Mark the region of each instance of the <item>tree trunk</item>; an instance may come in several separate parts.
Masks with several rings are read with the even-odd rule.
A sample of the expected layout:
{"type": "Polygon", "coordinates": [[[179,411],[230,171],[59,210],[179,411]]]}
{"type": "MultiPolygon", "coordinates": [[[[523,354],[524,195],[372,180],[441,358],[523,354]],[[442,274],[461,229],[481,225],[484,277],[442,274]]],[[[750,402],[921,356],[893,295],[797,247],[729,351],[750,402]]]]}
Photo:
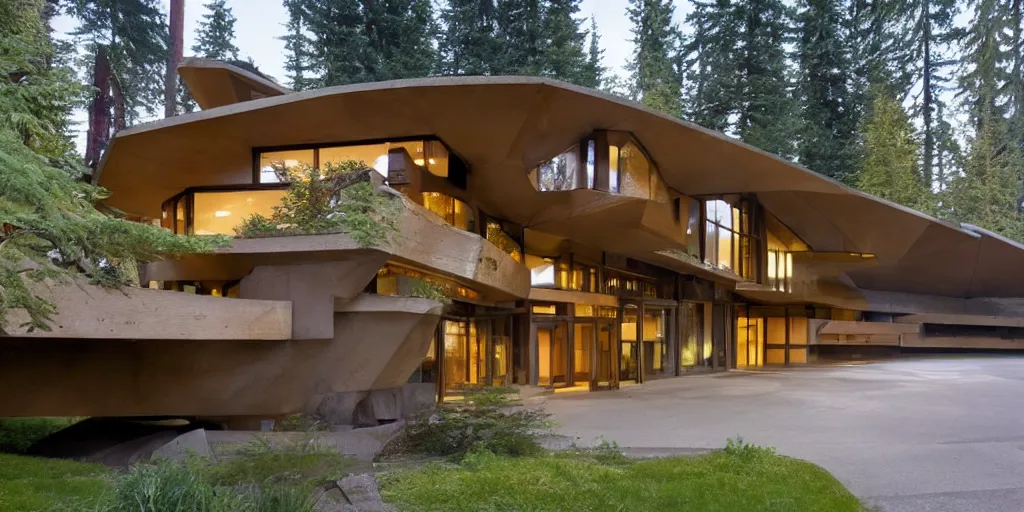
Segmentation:
{"type": "Polygon", "coordinates": [[[113,101],[114,120],[114,132],[120,131],[126,127],[125,106],[125,100],[120,81],[116,73],[111,73],[110,84],[111,97],[113,101]]]}
{"type": "Polygon", "coordinates": [[[170,0],[170,21],[169,25],[170,35],[170,51],[165,78],[165,117],[171,117],[176,115],[177,107],[176,103],[177,97],[177,68],[183,58],[183,44],[184,0],[170,0]]]}
{"type": "Polygon", "coordinates": [[[933,177],[935,136],[932,116],[934,104],[933,90],[931,82],[932,76],[931,43],[930,0],[922,0],[921,10],[922,24],[923,62],[922,70],[923,86],[923,99],[922,112],[923,116],[924,146],[922,177],[925,184],[931,189],[933,177]]]}
{"type": "Polygon", "coordinates": [[[96,90],[88,110],[89,122],[85,160],[86,165],[95,171],[110,136],[111,121],[110,114],[110,92],[112,71],[106,47],[101,45],[97,47],[94,63],[93,74],[93,85],[96,90]]]}

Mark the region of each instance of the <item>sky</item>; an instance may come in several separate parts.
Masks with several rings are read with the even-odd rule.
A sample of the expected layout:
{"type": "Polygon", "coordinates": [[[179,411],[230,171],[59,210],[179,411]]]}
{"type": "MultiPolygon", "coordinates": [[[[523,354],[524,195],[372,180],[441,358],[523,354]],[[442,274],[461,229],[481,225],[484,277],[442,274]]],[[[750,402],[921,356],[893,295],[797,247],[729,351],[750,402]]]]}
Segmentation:
{"type": "MultiPolygon", "coordinates": [[[[279,39],[285,32],[284,24],[287,20],[287,14],[281,0],[226,0],[237,20],[235,27],[236,43],[243,59],[251,57],[261,71],[282,82],[287,81],[283,67],[285,54],[283,41],[279,39]]],[[[604,66],[623,74],[622,68],[628,60],[632,51],[630,26],[626,18],[627,0],[582,0],[580,18],[585,20],[584,27],[589,29],[589,19],[593,16],[596,20],[601,38],[601,45],[604,50],[604,66]]],[[[190,55],[195,39],[195,33],[206,10],[204,6],[207,0],[185,0],[185,56],[190,55]]],[[[54,27],[60,34],[65,34],[74,28],[76,21],[63,15],[54,21],[54,27]]],[[[675,15],[676,21],[682,26],[685,14],[689,9],[689,2],[679,2],[675,15]]],[[[168,9],[167,2],[163,0],[164,12],[168,9]]]]}

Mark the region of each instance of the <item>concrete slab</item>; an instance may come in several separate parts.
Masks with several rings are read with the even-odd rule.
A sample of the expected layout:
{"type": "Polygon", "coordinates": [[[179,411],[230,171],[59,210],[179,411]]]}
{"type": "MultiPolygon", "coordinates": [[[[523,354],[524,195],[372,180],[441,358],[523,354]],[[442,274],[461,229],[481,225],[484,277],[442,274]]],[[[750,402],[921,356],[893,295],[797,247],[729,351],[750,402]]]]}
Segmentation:
{"type": "Polygon", "coordinates": [[[884,510],[985,511],[1020,510],[1024,488],[1024,395],[1024,357],[973,357],[894,361],[865,365],[804,369],[798,371],[733,373],[662,380],[621,391],[547,397],[546,409],[553,414],[561,434],[576,437],[578,445],[598,445],[603,438],[631,448],[721,448],[729,437],[741,436],[748,442],[776,447],[781,454],[808,460],[829,470],[854,493],[884,510]]]}
{"type": "Polygon", "coordinates": [[[191,455],[209,458],[213,458],[213,452],[208,442],[205,429],[196,429],[185,433],[177,437],[173,440],[154,451],[152,456],[154,459],[163,458],[174,460],[183,460],[191,455]]]}

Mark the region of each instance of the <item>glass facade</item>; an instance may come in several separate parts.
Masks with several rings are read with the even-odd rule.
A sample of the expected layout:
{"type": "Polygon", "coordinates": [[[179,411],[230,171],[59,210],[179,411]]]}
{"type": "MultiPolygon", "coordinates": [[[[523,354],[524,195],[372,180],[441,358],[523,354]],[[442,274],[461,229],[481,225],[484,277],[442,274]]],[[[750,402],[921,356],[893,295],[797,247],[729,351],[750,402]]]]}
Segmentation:
{"type": "Polygon", "coordinates": [[[281,183],[289,181],[289,170],[294,169],[303,164],[319,167],[350,160],[363,163],[386,177],[389,175],[389,156],[399,151],[405,153],[414,164],[423,168],[435,176],[449,177],[449,152],[441,141],[430,139],[421,140],[389,141],[368,144],[324,145],[311,148],[264,151],[259,153],[257,183],[281,183]]]}
{"type": "Polygon", "coordinates": [[[516,261],[520,263],[524,263],[522,249],[518,243],[502,229],[502,226],[496,222],[488,222],[486,229],[486,239],[500,249],[507,253],[516,261]]]}
{"type": "Polygon", "coordinates": [[[737,199],[735,205],[723,199],[707,199],[705,203],[705,234],[704,261],[721,269],[730,271],[747,279],[757,281],[759,274],[758,270],[760,239],[756,225],[755,206],[748,200],[737,199]]]}
{"type": "Polygon", "coordinates": [[[476,231],[476,225],[475,216],[471,207],[464,202],[460,200],[438,192],[424,192],[422,195],[423,206],[449,224],[459,229],[472,232],[476,231]]]}

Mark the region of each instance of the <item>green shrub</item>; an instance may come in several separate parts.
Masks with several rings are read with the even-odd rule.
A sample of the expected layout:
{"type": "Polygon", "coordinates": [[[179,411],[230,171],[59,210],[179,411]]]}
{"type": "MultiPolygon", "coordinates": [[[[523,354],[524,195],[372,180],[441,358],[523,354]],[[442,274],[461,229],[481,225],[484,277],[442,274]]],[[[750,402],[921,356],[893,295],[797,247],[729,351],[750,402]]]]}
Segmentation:
{"type": "Polygon", "coordinates": [[[464,400],[442,404],[437,410],[424,412],[415,417],[407,424],[402,441],[407,451],[440,456],[463,455],[471,450],[516,456],[530,455],[542,452],[539,437],[551,434],[552,424],[547,413],[539,408],[524,408],[516,391],[508,388],[482,387],[469,387],[464,389],[464,400]]]}
{"type": "Polygon", "coordinates": [[[260,237],[317,234],[343,232],[363,247],[378,245],[386,240],[390,233],[396,231],[401,202],[399,198],[375,190],[368,176],[376,171],[368,168],[362,161],[327,162],[320,168],[305,164],[290,168],[275,169],[278,177],[291,184],[278,206],[274,207],[270,218],[254,213],[234,229],[237,235],[244,237],[260,237]]]}
{"type": "Polygon", "coordinates": [[[0,452],[13,453],[23,453],[36,442],[75,423],[77,418],[62,418],[36,417],[34,418],[0,418],[0,452]]]}
{"type": "Polygon", "coordinates": [[[443,304],[449,304],[452,302],[446,292],[444,287],[436,283],[422,279],[416,279],[410,296],[434,300],[443,304]]]}
{"type": "Polygon", "coordinates": [[[772,447],[765,447],[745,442],[742,437],[738,437],[727,439],[726,445],[723,451],[727,454],[746,460],[757,460],[769,458],[776,456],[776,450],[772,447]]]}

